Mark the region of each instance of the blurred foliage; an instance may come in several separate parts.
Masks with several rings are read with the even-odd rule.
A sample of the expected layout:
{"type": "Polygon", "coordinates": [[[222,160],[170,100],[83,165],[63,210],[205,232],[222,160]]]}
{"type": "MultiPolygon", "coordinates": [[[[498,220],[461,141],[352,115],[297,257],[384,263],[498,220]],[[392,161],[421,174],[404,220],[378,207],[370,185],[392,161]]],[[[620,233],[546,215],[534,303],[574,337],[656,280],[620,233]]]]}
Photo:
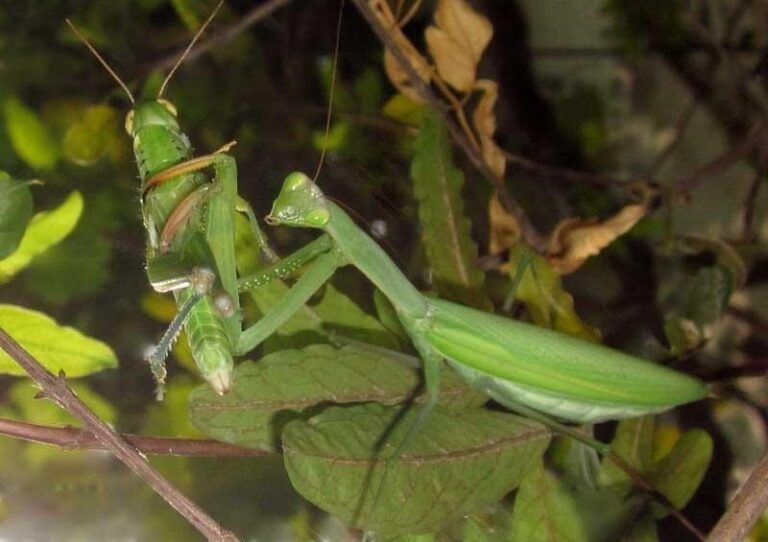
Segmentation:
{"type": "MultiPolygon", "coordinates": [[[[647,418],[598,427],[597,434],[676,503],[704,530],[709,529],[765,448],[768,388],[764,378],[730,380],[734,374],[764,374],[767,348],[768,205],[763,172],[747,159],[696,186],[687,202],[671,196],[678,180],[731,148],[733,129],[704,104],[680,131],[679,115],[695,94],[671,72],[676,67],[645,51],[653,41],[632,9],[615,2],[572,5],[557,0],[472,3],[487,15],[495,33],[477,74],[498,85],[495,140],[501,148],[544,163],[617,178],[654,180],[666,195],[634,228],[563,277],[539,254],[520,244],[487,254],[500,225],[488,207],[493,187],[450,142],[434,114],[387,84],[379,43],[361,18],[347,6],[334,93],[329,95],[338,4],[308,0],[292,3],[181,66],[166,92],[199,156],[237,139],[238,191],[263,216],[288,171],[315,171],[320,148],[328,152],[320,183],[364,225],[419,288],[520,317],[682,368],[717,382],[720,398],[666,415],[660,422],[647,418]],[[522,36],[514,22],[528,23],[530,48],[501,53],[509,36],[522,36]],[[550,54],[573,49],[620,54],[550,54]],[[334,109],[327,135],[324,122],[329,98],[334,109]],[[472,266],[466,280],[450,263],[472,266]]],[[[237,368],[233,393],[222,398],[197,385],[184,338],[175,351],[186,363],[170,362],[169,393],[163,405],[152,402],[152,384],[143,359],[176,309],[152,296],[144,274],[144,231],[140,214],[137,172],[122,120],[130,105],[122,91],[63,23],[70,17],[137,96],[153,96],[172,64],[215,5],[215,1],[66,2],[4,3],[0,11],[0,221],[0,323],[47,365],[72,377],[118,366],[74,383],[79,394],[119,430],[167,436],[209,436],[248,446],[279,448],[283,427],[291,453],[285,470],[281,459],[158,459],[156,465],[218,520],[245,538],[302,540],[351,536],[345,527],[304,502],[290,487],[293,482],[311,501],[350,521],[349,503],[364,498],[356,462],[406,399],[418,390],[418,370],[389,305],[356,273],[345,269],[275,336],[237,368]],[[334,438],[350,443],[344,453],[325,447],[334,438]],[[317,486],[334,486],[335,493],[318,495],[317,486]],[[323,410],[330,403],[355,404],[323,410]]],[[[529,539],[556,532],[558,540],[598,540],[596,533],[620,533],[629,540],[684,539],[679,527],[608,462],[574,445],[557,444],[546,453],[502,446],[468,466],[452,459],[441,469],[430,448],[444,433],[427,429],[413,448],[413,463],[424,462],[418,502],[440,514],[429,482],[485,473],[498,487],[480,489],[468,509],[452,507],[427,527],[444,526],[443,539],[484,540],[529,539]],[[505,462],[531,463],[525,473],[495,472],[505,462]]],[[[58,540],[106,539],[125,532],[141,540],[191,540],[191,528],[103,454],[73,453],[3,439],[0,454],[13,469],[0,470],[0,535],[13,540],[56,534],[58,540]]],[[[603,220],[632,202],[625,184],[599,186],[507,166],[506,178],[512,194],[543,233],[571,218],[603,220]]],[[[486,450],[498,427],[526,422],[479,407],[484,401],[447,374],[438,418],[465,442],[448,444],[486,450]],[[488,422],[494,430],[470,432],[488,422]]],[[[28,382],[4,376],[2,417],[55,425],[73,423],[49,403],[41,410],[28,382]]],[[[671,2],[652,3],[668,48],[696,46],[671,2]]],[[[755,31],[760,10],[743,13],[731,39],[749,50],[765,48],[764,33],[755,31]]],[[[227,0],[205,37],[233,27],[254,7],[248,1],[227,0]]],[[[246,301],[245,316],[252,321],[282,297],[286,285],[274,282],[246,301]]],[[[259,265],[247,226],[238,224],[238,270],[243,276],[259,265]]],[[[310,240],[311,233],[278,229],[267,233],[283,255],[310,240]]],[[[411,530],[416,520],[385,505],[370,523],[395,525],[390,534],[411,530]]],[[[416,44],[433,15],[425,2],[406,31],[416,44]]],[[[724,17],[694,1],[692,12],[717,30],[724,17]]],[[[418,479],[408,463],[392,468],[393,479],[418,479]]],[[[1,372],[19,374],[14,364],[2,357],[1,372]]],[[[751,539],[766,540],[764,520],[751,539]]],[[[464,104],[473,107],[484,98],[467,94],[464,104]]],[[[402,540],[435,540],[432,534],[402,540]]]]}

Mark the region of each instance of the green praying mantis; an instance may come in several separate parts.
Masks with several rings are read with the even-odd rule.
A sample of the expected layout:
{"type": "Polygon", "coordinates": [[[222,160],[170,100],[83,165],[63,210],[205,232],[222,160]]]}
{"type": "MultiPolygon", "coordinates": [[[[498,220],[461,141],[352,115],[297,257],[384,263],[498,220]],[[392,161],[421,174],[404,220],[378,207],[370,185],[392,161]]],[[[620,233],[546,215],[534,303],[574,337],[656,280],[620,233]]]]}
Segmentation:
{"type": "MultiPolygon", "coordinates": [[[[156,98],[136,103],[127,88],[89,44],[98,59],[124,88],[134,106],[126,119],[126,129],[132,138],[142,181],[142,213],[148,234],[147,269],[151,285],[157,292],[174,292],[179,311],[149,362],[161,391],[165,377],[164,358],[183,325],[194,357],[202,375],[220,395],[230,389],[233,358],[253,350],[296,313],[341,266],[354,265],[388,298],[422,360],[427,398],[394,456],[398,455],[424,424],[437,401],[443,362],[451,366],[463,379],[509,409],[545,422],[552,418],[563,422],[588,423],[621,419],[659,412],[706,397],[708,388],[695,378],[620,352],[553,331],[423,295],[409,281],[375,241],[362,231],[340,207],[328,200],[316,183],[300,172],[289,175],[266,220],[268,224],[320,229],[325,234],[291,255],[250,277],[238,278],[235,267],[234,214],[244,212],[263,250],[269,254],[268,244],[249,205],[237,196],[237,167],[226,146],[211,154],[193,158],[190,143],[180,128],[174,106],[161,97],[175,69],[170,72],[156,98]],[[252,326],[243,331],[239,294],[307,266],[283,300],[252,326]],[[212,167],[212,178],[203,173],[212,167]]],[[[216,12],[214,12],[189,45],[189,49],[216,12]]]]}

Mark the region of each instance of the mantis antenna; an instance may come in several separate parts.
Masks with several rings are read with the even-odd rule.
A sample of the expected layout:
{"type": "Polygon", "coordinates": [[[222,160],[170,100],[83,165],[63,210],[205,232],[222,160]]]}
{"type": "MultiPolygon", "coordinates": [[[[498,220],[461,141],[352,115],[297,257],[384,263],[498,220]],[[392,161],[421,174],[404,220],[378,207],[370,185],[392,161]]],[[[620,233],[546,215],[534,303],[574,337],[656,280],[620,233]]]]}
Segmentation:
{"type": "Polygon", "coordinates": [[[223,4],[225,0],[220,0],[215,8],[197,32],[180,57],[168,74],[163,82],[157,95],[157,99],[161,98],[169,83],[176,71],[186,58],[193,47],[217,13],[223,4]]]}
{"type": "Polygon", "coordinates": [[[86,46],[92,53],[106,70],[117,82],[126,93],[131,103],[135,104],[134,98],[128,87],[106,61],[77,28],[71,20],[67,18],[66,22],[75,34],[86,46]]]}
{"type": "Polygon", "coordinates": [[[341,30],[345,0],[341,0],[337,22],[337,29],[332,68],[328,104],[326,115],[326,120],[324,140],[319,161],[313,178],[313,182],[317,182],[320,172],[322,168],[327,150],[327,146],[332,114],[333,102],[333,98],[335,90],[336,76],[340,46],[341,30]]]}

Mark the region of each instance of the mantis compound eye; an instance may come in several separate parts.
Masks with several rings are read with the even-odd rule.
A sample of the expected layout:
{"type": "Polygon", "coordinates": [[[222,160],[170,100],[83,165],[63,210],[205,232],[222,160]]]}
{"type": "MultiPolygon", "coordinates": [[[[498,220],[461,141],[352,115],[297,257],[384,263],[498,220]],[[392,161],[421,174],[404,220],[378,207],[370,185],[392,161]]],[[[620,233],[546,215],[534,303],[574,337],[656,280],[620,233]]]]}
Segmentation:
{"type": "Polygon", "coordinates": [[[133,129],[134,111],[132,110],[127,113],[125,120],[125,124],[124,124],[127,134],[132,137],[133,135],[133,129]]]}

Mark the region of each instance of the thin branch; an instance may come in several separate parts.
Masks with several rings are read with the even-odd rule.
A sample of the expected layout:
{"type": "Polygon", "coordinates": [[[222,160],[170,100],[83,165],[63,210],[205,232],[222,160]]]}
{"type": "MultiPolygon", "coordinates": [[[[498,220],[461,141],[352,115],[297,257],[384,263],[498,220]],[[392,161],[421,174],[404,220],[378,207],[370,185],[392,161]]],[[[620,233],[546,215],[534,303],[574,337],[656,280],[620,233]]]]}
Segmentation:
{"type": "MultiPolygon", "coordinates": [[[[189,52],[185,60],[187,64],[212,49],[227,44],[247,29],[269,16],[275,11],[289,3],[292,0],[269,0],[254,7],[245,17],[241,18],[235,23],[218,32],[189,52]]],[[[180,51],[176,51],[152,64],[149,71],[162,71],[171,68],[177,61],[181,53],[180,51]]]]}
{"type": "Polygon", "coordinates": [[[749,242],[757,240],[757,234],[755,230],[755,212],[758,199],[758,195],[763,179],[764,172],[758,172],[752,177],[749,189],[744,201],[744,211],[742,217],[742,232],[741,236],[744,241],[749,242]]]}
{"type": "Polygon", "coordinates": [[[627,184],[627,181],[578,171],[571,169],[547,165],[504,150],[502,150],[507,162],[513,166],[539,177],[572,182],[583,183],[601,187],[610,186],[622,186],[627,184]]]}
{"type": "Polygon", "coordinates": [[[391,36],[390,31],[379,19],[366,0],[352,0],[358,10],[374,31],[384,45],[388,48],[408,77],[409,82],[416,91],[443,119],[447,127],[452,140],[459,146],[474,165],[492,182],[505,209],[515,216],[521,226],[522,234],[529,245],[539,251],[543,251],[546,245],[546,241],[529,220],[525,211],[511,196],[504,185],[504,179],[500,178],[493,173],[485,162],[480,152],[470,142],[451,116],[443,102],[435,95],[430,87],[421,79],[405,53],[391,36]]]}
{"type": "MultiPolygon", "coordinates": [[[[160,455],[202,457],[256,457],[274,455],[271,451],[241,447],[209,439],[173,438],[150,437],[131,434],[120,434],[120,436],[138,451],[147,455],[160,455]]],[[[72,427],[57,427],[5,419],[0,418],[0,434],[31,442],[54,445],[67,450],[106,450],[105,445],[91,431],[72,427]]]]}
{"type": "Polygon", "coordinates": [[[727,510],[707,537],[707,542],[730,542],[744,539],[768,505],[768,454],[766,454],[751,474],[729,506],[727,510]]]}
{"type": "Polygon", "coordinates": [[[191,500],[184,495],[150,465],[145,457],[106,424],[68,388],[63,376],[56,377],[50,373],[35,359],[0,327],[0,347],[13,359],[38,383],[45,395],[83,423],[103,445],[136,474],[209,540],[233,542],[237,540],[234,534],[226,530],[191,500]]]}
{"type": "Polygon", "coordinates": [[[674,182],[678,195],[686,199],[689,197],[690,192],[702,184],[704,180],[722,173],[735,163],[749,154],[760,144],[762,139],[766,134],[768,123],[761,121],[755,124],[744,139],[726,152],[700,167],[690,174],[680,178],[674,182]]]}
{"type": "Polygon", "coordinates": [[[672,155],[679,145],[695,113],[698,109],[699,101],[695,95],[690,102],[679,116],[675,124],[673,137],[669,144],[658,154],[649,169],[646,175],[647,179],[652,179],[661,168],[672,155]]]}

